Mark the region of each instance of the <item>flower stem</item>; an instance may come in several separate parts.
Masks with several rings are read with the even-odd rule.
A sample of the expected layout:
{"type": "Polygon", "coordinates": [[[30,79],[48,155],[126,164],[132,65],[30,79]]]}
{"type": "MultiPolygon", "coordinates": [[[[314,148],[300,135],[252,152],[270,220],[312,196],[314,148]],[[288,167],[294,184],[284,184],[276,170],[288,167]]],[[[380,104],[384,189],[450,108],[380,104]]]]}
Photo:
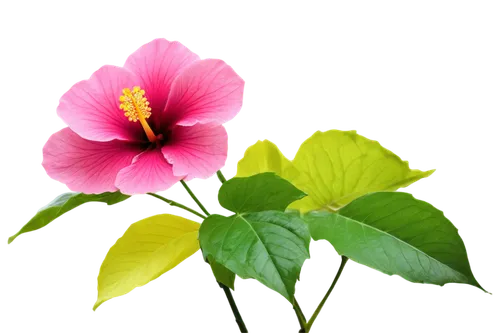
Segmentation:
{"type": "Polygon", "coordinates": [[[171,205],[185,210],[202,218],[202,219],[206,219],[206,216],[192,209],[174,201],[166,198],[157,194],[153,193],[147,193],[147,194],[157,198],[171,205]]]}
{"type": "Polygon", "coordinates": [[[220,170],[218,172],[217,170],[217,175],[218,179],[222,182],[220,183],[223,183],[227,180],[226,179],[220,170]]]}
{"type": "Polygon", "coordinates": [[[312,316],[307,324],[306,331],[304,332],[309,332],[315,320],[319,314],[326,301],[330,295],[336,284],[344,268],[344,267],[348,260],[348,258],[344,256],[342,256],[341,263],[337,273],[329,289],[312,316]]]}
{"type": "Polygon", "coordinates": [[[307,328],[307,321],[297,301],[295,297],[294,296],[294,300],[293,307],[298,319],[301,329],[299,332],[300,333],[305,333],[307,328]]]}
{"type": "Polygon", "coordinates": [[[180,182],[192,198],[197,204],[201,210],[205,213],[205,215],[209,216],[210,214],[206,209],[201,203],[188,186],[184,181],[185,180],[181,180],[180,182]]]}
{"type": "Polygon", "coordinates": [[[236,322],[237,323],[241,333],[248,333],[248,331],[242,318],[237,307],[231,292],[229,288],[220,282],[219,285],[224,291],[232,310],[235,318],[236,322]]]}

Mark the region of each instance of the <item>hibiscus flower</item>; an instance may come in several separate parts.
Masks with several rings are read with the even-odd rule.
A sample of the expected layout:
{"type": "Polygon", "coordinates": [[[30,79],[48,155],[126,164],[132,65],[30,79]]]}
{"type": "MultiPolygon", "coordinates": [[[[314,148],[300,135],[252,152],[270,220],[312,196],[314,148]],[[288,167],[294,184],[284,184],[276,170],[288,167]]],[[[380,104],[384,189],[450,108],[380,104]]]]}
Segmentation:
{"type": "Polygon", "coordinates": [[[227,134],[222,124],[231,119],[238,113],[242,105],[244,82],[223,60],[210,59],[200,60],[198,56],[178,42],[170,42],[164,39],[157,39],[139,48],[126,61],[124,67],[104,66],[95,72],[89,79],[76,84],[62,96],[57,112],[68,127],[52,135],[43,149],[43,166],[50,177],[66,184],[71,190],[90,194],[119,190],[127,195],[166,190],[181,179],[208,178],[224,165],[227,155],[227,134]]]}

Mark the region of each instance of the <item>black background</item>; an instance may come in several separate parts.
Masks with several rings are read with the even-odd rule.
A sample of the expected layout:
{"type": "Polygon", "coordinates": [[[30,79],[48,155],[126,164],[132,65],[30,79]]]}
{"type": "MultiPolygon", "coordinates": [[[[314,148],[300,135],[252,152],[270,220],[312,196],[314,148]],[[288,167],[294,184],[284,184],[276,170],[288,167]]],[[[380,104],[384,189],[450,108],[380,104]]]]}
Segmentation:
{"type": "MultiPolygon", "coordinates": [[[[35,200],[47,199],[47,192],[55,191],[55,185],[39,185],[39,170],[31,168],[31,160],[39,160],[39,137],[47,134],[47,129],[55,127],[55,121],[47,120],[47,104],[55,103],[55,89],[64,87],[63,80],[71,80],[71,72],[85,72],[98,55],[119,55],[119,48],[135,48],[135,40],[143,39],[145,30],[182,31],[195,48],[208,48],[209,55],[231,56],[242,72],[249,72],[249,119],[233,130],[233,148],[236,152],[249,135],[281,136],[281,143],[295,143],[295,137],[303,134],[304,128],[327,128],[329,119],[345,120],[345,127],[349,127],[351,119],[359,119],[370,135],[384,136],[386,143],[399,143],[402,151],[415,151],[419,160],[441,160],[441,175],[434,178],[432,185],[417,185],[417,191],[430,191],[443,207],[473,234],[473,263],[480,266],[480,279],[491,287],[498,285],[493,257],[489,252],[493,238],[498,236],[493,204],[496,181],[488,173],[494,163],[495,141],[492,131],[485,126],[494,126],[491,113],[496,109],[489,105],[494,86],[487,84],[493,73],[489,42],[466,27],[427,24],[408,27],[380,24],[358,29],[351,27],[306,33],[301,30],[270,27],[264,32],[206,27],[188,30],[185,25],[160,24],[139,29],[101,27],[93,31],[39,25],[40,34],[10,41],[11,48],[6,51],[10,65],[21,70],[14,73],[17,86],[15,104],[3,104],[4,115],[14,113],[16,120],[3,118],[9,148],[3,163],[9,191],[2,207],[8,212],[3,221],[2,231],[35,200]]],[[[55,233],[42,233],[40,241],[19,241],[16,249],[1,250],[3,299],[6,304],[2,312],[7,320],[21,313],[24,319],[63,320],[73,324],[86,321],[133,322],[147,323],[166,331],[175,326],[186,332],[208,330],[227,332],[234,328],[223,298],[213,282],[196,265],[186,265],[184,273],[177,273],[177,280],[161,284],[161,289],[147,289],[144,297],[130,297],[128,305],[107,305],[104,313],[89,315],[87,305],[87,272],[95,270],[95,250],[127,221],[127,215],[143,215],[142,207],[151,207],[150,201],[137,202],[137,209],[82,209],[80,217],[68,217],[55,233]]],[[[448,297],[440,297],[438,288],[400,289],[398,281],[377,281],[374,273],[348,273],[344,276],[344,287],[337,290],[336,306],[331,304],[329,322],[322,321],[320,327],[328,332],[337,324],[331,312],[357,311],[366,314],[389,311],[400,316],[431,312],[435,310],[457,312],[488,304],[488,297],[474,297],[469,289],[450,289],[448,297]]],[[[243,289],[239,300],[246,312],[250,327],[262,331],[294,332],[295,324],[286,306],[276,297],[264,297],[262,289],[243,289]]],[[[328,285],[328,278],[335,269],[335,258],[322,253],[321,264],[305,276],[306,312],[311,310],[310,298],[328,285]]]]}

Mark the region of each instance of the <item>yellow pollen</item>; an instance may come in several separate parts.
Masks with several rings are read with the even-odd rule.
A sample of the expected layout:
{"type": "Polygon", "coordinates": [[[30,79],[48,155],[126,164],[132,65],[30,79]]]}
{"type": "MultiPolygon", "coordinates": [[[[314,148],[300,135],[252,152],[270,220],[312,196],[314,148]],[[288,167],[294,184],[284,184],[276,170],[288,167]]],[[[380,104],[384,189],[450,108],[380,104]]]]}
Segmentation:
{"type": "Polygon", "coordinates": [[[149,102],[145,96],[145,91],[136,85],[132,90],[128,88],[122,90],[123,94],[119,98],[121,103],[119,108],[124,111],[124,115],[132,122],[136,122],[139,120],[150,142],[156,142],[156,137],[146,120],[148,118],[151,116],[151,107],[149,106],[149,102]]]}

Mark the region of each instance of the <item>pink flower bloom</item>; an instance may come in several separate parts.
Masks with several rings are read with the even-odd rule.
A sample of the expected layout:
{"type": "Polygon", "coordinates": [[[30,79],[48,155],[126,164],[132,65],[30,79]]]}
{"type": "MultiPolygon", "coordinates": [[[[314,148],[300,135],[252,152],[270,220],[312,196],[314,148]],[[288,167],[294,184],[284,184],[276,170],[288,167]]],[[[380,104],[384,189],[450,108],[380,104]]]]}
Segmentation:
{"type": "Polygon", "coordinates": [[[181,179],[208,178],[224,165],[227,155],[227,134],[222,124],[231,119],[238,113],[242,105],[244,82],[223,60],[208,59],[202,60],[180,43],[157,39],[141,47],[127,59],[124,67],[104,66],[94,73],[88,80],[77,83],[61,98],[57,113],[68,126],[50,137],[43,150],[43,166],[49,176],[66,184],[71,190],[87,193],[99,193],[119,190],[128,195],[166,190],[181,179]]]}

